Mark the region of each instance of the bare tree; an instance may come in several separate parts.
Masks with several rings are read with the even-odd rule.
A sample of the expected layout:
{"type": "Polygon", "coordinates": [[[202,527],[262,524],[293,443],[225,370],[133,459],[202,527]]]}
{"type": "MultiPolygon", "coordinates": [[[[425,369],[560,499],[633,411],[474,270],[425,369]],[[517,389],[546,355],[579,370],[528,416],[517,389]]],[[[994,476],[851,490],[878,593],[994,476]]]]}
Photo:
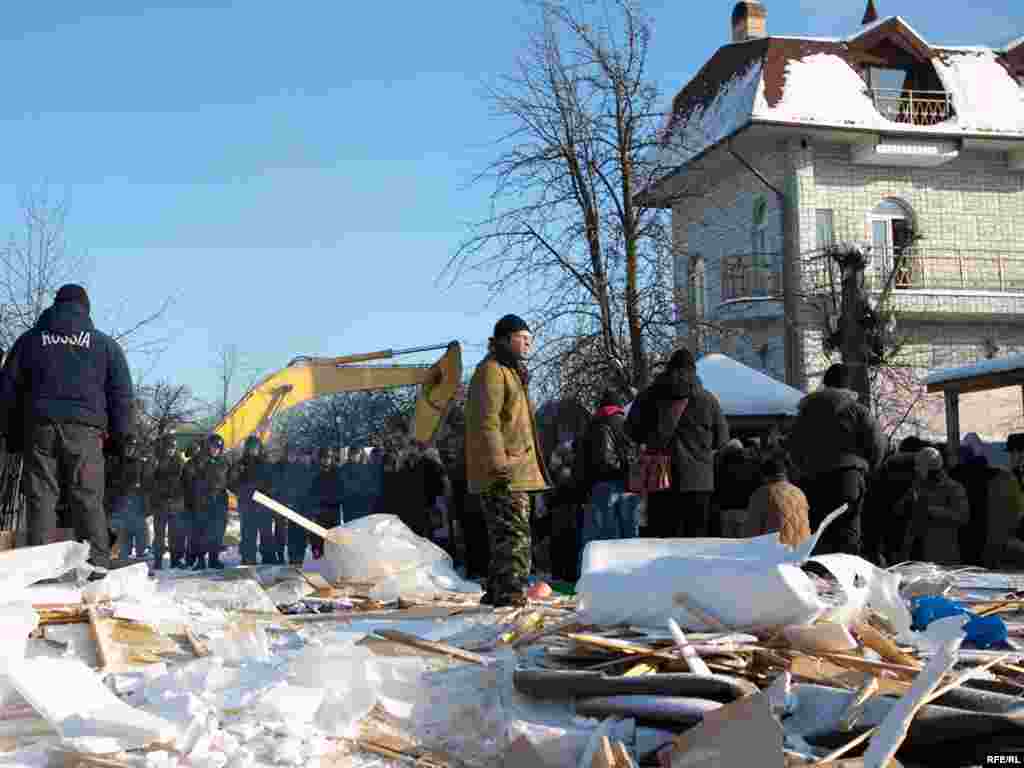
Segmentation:
{"type": "MultiPolygon", "coordinates": [[[[58,198],[54,198],[47,184],[39,184],[23,192],[19,200],[22,222],[21,230],[10,234],[7,244],[0,252],[0,344],[8,350],[17,337],[34,326],[42,312],[52,301],[59,287],[67,282],[80,282],[88,262],[87,253],[71,248],[67,240],[66,225],[70,210],[70,194],[66,192],[58,198]]],[[[141,319],[129,320],[111,334],[131,356],[153,359],[167,347],[168,339],[150,333],[157,321],[164,316],[171,303],[169,298],[141,319]]]]}
{"type": "Polygon", "coordinates": [[[225,417],[235,401],[235,393],[239,379],[242,374],[242,359],[237,346],[233,344],[224,344],[219,351],[217,361],[217,374],[220,387],[220,396],[215,408],[216,420],[220,421],[225,417]]]}
{"type": "Polygon", "coordinates": [[[308,454],[325,447],[356,446],[372,446],[403,449],[408,439],[408,426],[415,406],[416,388],[408,387],[388,390],[341,393],[322,397],[299,406],[281,415],[272,429],[275,439],[308,454]]]}
{"type": "Polygon", "coordinates": [[[658,87],[647,78],[651,26],[632,0],[611,0],[586,7],[561,0],[536,0],[539,24],[514,72],[488,91],[495,114],[513,124],[501,141],[506,148],[474,181],[493,184],[491,215],[476,224],[448,264],[444,274],[452,280],[481,274],[493,298],[510,291],[532,297],[529,309],[539,343],[533,366],[552,394],[564,395],[582,380],[641,387],[649,383],[652,339],[674,338],[672,257],[667,214],[638,195],[668,170],[657,163],[662,112],[658,87]]]}
{"type": "Polygon", "coordinates": [[[164,380],[160,380],[151,385],[139,387],[139,407],[136,411],[136,419],[139,439],[144,446],[151,447],[179,427],[195,425],[203,412],[203,405],[195,398],[187,385],[177,384],[164,380]]]}

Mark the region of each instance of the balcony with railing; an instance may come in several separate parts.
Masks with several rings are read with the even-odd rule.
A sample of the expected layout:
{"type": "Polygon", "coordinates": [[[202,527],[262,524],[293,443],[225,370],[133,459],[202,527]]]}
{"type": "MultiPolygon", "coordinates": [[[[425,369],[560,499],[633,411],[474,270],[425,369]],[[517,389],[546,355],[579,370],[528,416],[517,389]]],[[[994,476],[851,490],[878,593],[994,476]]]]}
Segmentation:
{"type": "MultiPolygon", "coordinates": [[[[879,292],[888,285],[893,292],[914,291],[935,291],[971,294],[1024,294],[1024,251],[950,248],[916,248],[873,252],[865,276],[865,284],[868,290],[879,292]]],[[[838,265],[824,254],[804,261],[804,288],[813,292],[841,290],[841,277],[838,265]]]]}
{"type": "Polygon", "coordinates": [[[722,303],[747,299],[776,297],[781,295],[781,261],[778,253],[759,253],[736,255],[722,258],[721,275],[722,303]]]}
{"type": "Polygon", "coordinates": [[[883,117],[893,122],[917,126],[931,126],[951,118],[954,114],[950,95],[944,91],[902,90],[898,89],[871,88],[869,92],[876,109],[883,117]]]}

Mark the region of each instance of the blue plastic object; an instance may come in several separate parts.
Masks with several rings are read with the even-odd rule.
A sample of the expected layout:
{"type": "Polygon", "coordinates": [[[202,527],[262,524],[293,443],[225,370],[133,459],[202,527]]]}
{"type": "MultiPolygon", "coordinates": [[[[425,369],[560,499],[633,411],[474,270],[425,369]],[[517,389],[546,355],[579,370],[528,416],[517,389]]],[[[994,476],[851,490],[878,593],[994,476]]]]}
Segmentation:
{"type": "Polygon", "coordinates": [[[911,600],[912,629],[919,631],[927,628],[935,620],[960,615],[971,617],[964,627],[965,634],[964,643],[979,649],[986,649],[1000,646],[1005,647],[1008,640],[1008,632],[1004,621],[999,616],[990,616],[980,617],[973,614],[960,603],[938,596],[926,596],[911,600]]]}
{"type": "Polygon", "coordinates": [[[994,647],[1006,647],[1008,640],[1008,631],[1005,623],[1002,618],[993,615],[981,617],[976,616],[967,623],[964,628],[966,634],[965,641],[980,649],[986,649],[994,647]]]}
{"type": "Polygon", "coordinates": [[[961,604],[940,596],[924,596],[911,600],[912,629],[919,631],[923,630],[934,621],[940,619],[958,615],[971,615],[969,611],[961,604]]]}

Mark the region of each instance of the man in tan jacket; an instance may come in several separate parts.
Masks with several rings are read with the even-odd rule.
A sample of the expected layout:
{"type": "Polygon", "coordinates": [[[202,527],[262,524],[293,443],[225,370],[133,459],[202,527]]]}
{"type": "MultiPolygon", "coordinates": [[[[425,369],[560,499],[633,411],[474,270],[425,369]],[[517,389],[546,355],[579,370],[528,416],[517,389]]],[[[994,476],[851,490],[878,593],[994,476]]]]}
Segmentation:
{"type": "Polygon", "coordinates": [[[533,409],[528,393],[528,375],[524,362],[532,344],[532,336],[526,322],[514,315],[506,315],[496,324],[488,355],[477,367],[471,380],[466,407],[466,436],[465,443],[468,489],[471,494],[479,494],[491,545],[491,559],[486,593],[481,602],[497,607],[525,604],[527,582],[531,569],[531,546],[529,493],[546,490],[548,486],[547,474],[538,441],[533,409]]]}

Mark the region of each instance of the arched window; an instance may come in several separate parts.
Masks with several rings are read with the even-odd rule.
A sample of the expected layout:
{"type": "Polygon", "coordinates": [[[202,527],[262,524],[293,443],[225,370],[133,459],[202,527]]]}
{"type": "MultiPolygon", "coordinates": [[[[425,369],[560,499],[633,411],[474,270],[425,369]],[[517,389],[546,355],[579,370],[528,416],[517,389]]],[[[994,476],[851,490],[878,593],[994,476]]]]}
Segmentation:
{"type": "Polygon", "coordinates": [[[873,255],[886,278],[891,270],[895,270],[894,283],[895,288],[907,288],[912,287],[913,278],[911,260],[915,229],[913,211],[907,203],[896,198],[885,198],[870,213],[873,255]]]}
{"type": "Polygon", "coordinates": [[[690,261],[689,280],[689,308],[694,318],[701,319],[705,316],[705,305],[706,283],[704,258],[699,254],[693,256],[690,261]]]}

